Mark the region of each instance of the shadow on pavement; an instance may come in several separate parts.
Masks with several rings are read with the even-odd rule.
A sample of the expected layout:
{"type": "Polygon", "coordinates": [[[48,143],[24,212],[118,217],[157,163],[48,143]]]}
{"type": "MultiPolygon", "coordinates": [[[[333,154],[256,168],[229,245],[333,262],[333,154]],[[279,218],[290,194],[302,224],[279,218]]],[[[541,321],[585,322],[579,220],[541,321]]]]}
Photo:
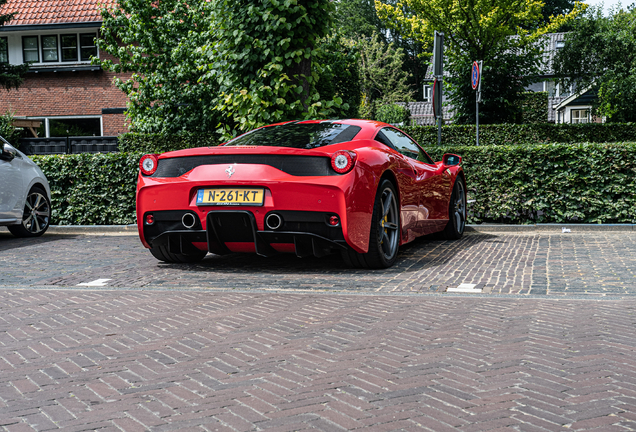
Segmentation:
{"type": "Polygon", "coordinates": [[[424,236],[400,248],[397,261],[391,268],[381,270],[355,269],[347,267],[339,254],[334,254],[321,258],[309,257],[301,259],[292,254],[282,254],[267,258],[253,254],[247,254],[235,253],[221,256],[210,254],[201,262],[189,264],[177,264],[157,262],[158,267],[165,269],[173,268],[184,271],[205,272],[224,272],[241,274],[254,273],[272,274],[281,273],[340,273],[383,272],[388,274],[418,271],[427,265],[433,267],[448,263],[459,253],[484,241],[496,242],[498,236],[490,234],[473,234],[464,236],[461,240],[444,240],[435,235],[424,236]],[[426,259],[427,255],[431,255],[431,259],[426,259]]]}
{"type": "Polygon", "coordinates": [[[60,240],[77,238],[77,235],[53,235],[49,236],[45,234],[44,236],[32,238],[18,238],[12,235],[9,231],[4,232],[0,232],[0,252],[19,248],[32,247],[60,240]]]}

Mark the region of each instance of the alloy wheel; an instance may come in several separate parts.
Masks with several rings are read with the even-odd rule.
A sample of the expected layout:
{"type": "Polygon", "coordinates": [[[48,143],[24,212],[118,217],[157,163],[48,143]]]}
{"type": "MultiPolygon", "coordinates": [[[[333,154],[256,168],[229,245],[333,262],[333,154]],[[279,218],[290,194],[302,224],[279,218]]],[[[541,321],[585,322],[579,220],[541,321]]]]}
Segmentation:
{"type": "Polygon", "coordinates": [[[399,232],[397,204],[394,192],[388,187],[382,191],[381,202],[383,211],[378,228],[382,252],[387,260],[392,259],[396,254],[398,246],[399,232]]]}
{"type": "Polygon", "coordinates": [[[459,178],[456,182],[455,187],[456,188],[454,196],[455,196],[454,209],[454,221],[456,230],[459,234],[463,233],[465,227],[466,219],[466,200],[464,188],[462,181],[459,178]]]}
{"type": "Polygon", "coordinates": [[[47,229],[49,222],[51,210],[48,201],[44,195],[38,191],[32,191],[27,197],[25,204],[25,209],[22,223],[25,229],[30,233],[36,235],[47,229]]]}

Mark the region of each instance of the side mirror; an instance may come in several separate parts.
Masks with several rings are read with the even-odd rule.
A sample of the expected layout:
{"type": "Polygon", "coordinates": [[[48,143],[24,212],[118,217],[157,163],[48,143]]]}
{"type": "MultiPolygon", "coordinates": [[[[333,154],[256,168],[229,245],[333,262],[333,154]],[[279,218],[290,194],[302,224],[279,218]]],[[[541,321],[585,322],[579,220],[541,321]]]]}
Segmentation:
{"type": "Polygon", "coordinates": [[[0,154],[0,158],[9,161],[13,160],[16,157],[17,153],[16,149],[11,146],[11,145],[5,143],[3,144],[2,145],[2,150],[0,154]]]}
{"type": "Polygon", "coordinates": [[[460,156],[453,154],[444,154],[442,160],[444,165],[449,166],[453,166],[458,165],[460,164],[462,160],[461,156],[460,156]]]}

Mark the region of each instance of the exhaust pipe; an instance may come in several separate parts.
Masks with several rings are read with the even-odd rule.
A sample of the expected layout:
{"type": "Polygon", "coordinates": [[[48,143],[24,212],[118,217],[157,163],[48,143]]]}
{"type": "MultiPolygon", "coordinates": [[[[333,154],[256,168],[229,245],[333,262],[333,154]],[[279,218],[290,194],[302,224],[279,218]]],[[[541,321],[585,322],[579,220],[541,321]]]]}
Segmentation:
{"type": "Polygon", "coordinates": [[[182,223],[185,228],[190,229],[194,227],[196,223],[196,217],[191,213],[185,213],[182,218],[182,223]]]}
{"type": "Polygon", "coordinates": [[[281,227],[283,223],[283,221],[281,216],[275,213],[271,213],[266,217],[265,222],[266,226],[271,230],[275,230],[281,227]]]}

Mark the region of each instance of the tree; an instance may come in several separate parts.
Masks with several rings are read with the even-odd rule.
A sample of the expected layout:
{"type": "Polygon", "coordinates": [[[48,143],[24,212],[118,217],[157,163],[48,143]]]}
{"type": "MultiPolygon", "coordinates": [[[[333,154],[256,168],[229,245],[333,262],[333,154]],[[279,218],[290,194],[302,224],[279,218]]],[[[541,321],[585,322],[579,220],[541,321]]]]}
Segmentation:
{"type": "Polygon", "coordinates": [[[636,122],[636,9],[632,7],[630,11],[616,10],[609,17],[604,17],[600,8],[591,10],[583,17],[575,22],[573,31],[565,36],[565,46],[555,55],[553,68],[562,83],[568,86],[572,83],[578,91],[589,88],[597,93],[597,99],[592,106],[595,114],[605,116],[610,122],[636,122]]]}
{"type": "Polygon", "coordinates": [[[425,2],[418,0],[403,0],[398,7],[375,1],[379,16],[389,22],[393,22],[404,35],[417,40],[427,47],[432,45],[433,30],[445,33],[445,68],[450,74],[446,87],[455,111],[455,121],[459,123],[473,122],[475,118],[475,96],[470,85],[470,73],[472,61],[483,60],[484,64],[480,118],[484,123],[499,122],[517,122],[521,116],[518,102],[524,89],[539,72],[541,53],[539,40],[542,35],[555,29],[577,16],[585,6],[578,3],[571,13],[551,18],[548,24],[534,31],[522,30],[523,26],[535,23],[540,20],[543,4],[542,0],[475,0],[467,2],[460,0],[433,0],[425,2]]]}
{"type": "Polygon", "coordinates": [[[362,84],[363,98],[360,115],[365,118],[375,118],[376,112],[380,106],[397,102],[407,102],[413,100],[413,91],[408,82],[409,75],[402,68],[404,60],[404,54],[402,48],[396,48],[394,44],[387,44],[381,41],[379,35],[375,34],[370,40],[361,40],[358,45],[360,50],[360,69],[362,84]]]}
{"type": "MultiPolygon", "coordinates": [[[[19,65],[12,65],[8,63],[0,63],[0,86],[7,90],[16,89],[23,83],[23,77],[27,72],[29,68],[29,64],[27,63],[19,65]]],[[[10,13],[6,14],[0,14],[0,27],[11,21],[14,17],[15,13],[10,13]]],[[[2,38],[0,41],[0,51],[6,52],[6,39],[2,38]]],[[[0,0],[0,9],[4,10],[7,0],[0,0]]]]}
{"type": "Polygon", "coordinates": [[[336,7],[335,20],[335,25],[341,35],[348,39],[357,40],[361,38],[368,38],[372,37],[374,33],[379,34],[384,43],[388,41],[385,39],[388,29],[382,23],[376,13],[374,0],[337,0],[334,2],[336,7]]]}
{"type": "Polygon", "coordinates": [[[319,59],[320,68],[316,88],[322,100],[332,100],[337,97],[343,100],[343,104],[338,107],[333,107],[333,117],[342,119],[349,118],[358,118],[362,92],[359,61],[360,56],[357,46],[351,41],[336,35],[332,35],[324,39],[322,43],[323,50],[320,54],[319,59]]]}
{"type": "MultiPolygon", "coordinates": [[[[403,37],[401,33],[394,27],[382,21],[378,16],[374,0],[338,0],[334,2],[336,7],[335,24],[338,32],[346,38],[356,41],[371,39],[375,33],[383,44],[393,43],[396,48],[401,48],[404,54],[401,69],[408,74],[408,84],[414,91],[414,98],[421,101],[423,97],[423,86],[427,68],[427,61],[422,55],[425,50],[421,43],[413,39],[403,37]]],[[[391,4],[395,5],[397,0],[390,0],[391,4]]]]}
{"type": "Polygon", "coordinates": [[[206,132],[214,131],[218,123],[211,108],[218,86],[214,83],[201,79],[203,73],[200,69],[206,62],[205,57],[197,50],[208,42],[203,31],[209,27],[211,19],[210,6],[206,0],[164,0],[160,1],[140,0],[119,0],[116,6],[102,10],[103,24],[97,44],[100,50],[117,58],[117,62],[106,59],[93,59],[93,63],[100,64],[104,69],[119,73],[132,73],[129,79],[115,78],[114,82],[129,98],[127,113],[133,131],[152,133],[206,132]]]}
{"type": "Polygon", "coordinates": [[[318,77],[320,53],[323,49],[319,43],[331,30],[333,6],[329,0],[319,0],[308,2],[297,0],[213,0],[211,2],[214,20],[208,31],[209,44],[202,49],[209,61],[203,79],[219,84],[219,93],[213,109],[222,118],[220,131],[227,137],[267,124],[289,120],[328,117],[333,113],[332,108],[340,106],[343,102],[339,97],[329,100],[322,99],[316,88],[316,81],[318,77]]]}

